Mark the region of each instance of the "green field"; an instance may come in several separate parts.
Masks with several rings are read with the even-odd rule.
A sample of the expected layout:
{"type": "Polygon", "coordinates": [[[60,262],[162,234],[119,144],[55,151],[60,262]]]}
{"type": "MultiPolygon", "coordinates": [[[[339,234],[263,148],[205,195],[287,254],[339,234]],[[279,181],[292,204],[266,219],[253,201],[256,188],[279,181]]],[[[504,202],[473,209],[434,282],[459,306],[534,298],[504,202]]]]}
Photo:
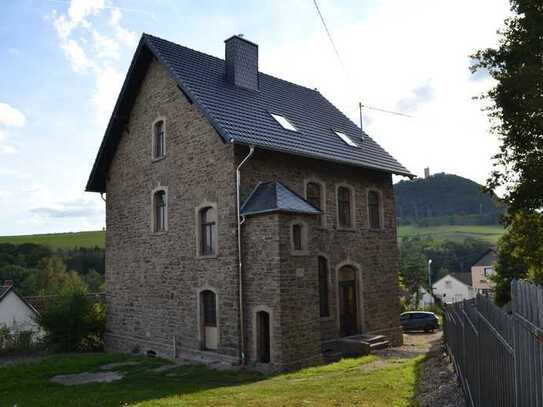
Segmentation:
{"type": "MultiPolygon", "coordinates": [[[[495,244],[504,232],[503,227],[498,225],[489,226],[467,225],[449,225],[422,227],[407,225],[409,226],[400,226],[398,232],[398,237],[423,236],[431,237],[437,240],[453,240],[458,241],[469,237],[481,239],[493,244],[495,244]]],[[[9,236],[0,236],[0,243],[10,243],[14,244],[33,243],[44,245],[56,249],[62,249],[78,247],[104,247],[105,239],[105,232],[101,231],[89,231],[87,232],[64,233],[33,235],[9,236]]]]}
{"type": "Polygon", "coordinates": [[[148,406],[272,406],[367,406],[380,407],[416,405],[415,389],[424,355],[406,359],[384,358],[374,355],[350,359],[327,365],[304,369],[292,373],[264,376],[247,371],[223,370],[211,370],[203,366],[180,365],[164,370],[155,370],[168,362],[157,359],[131,357],[112,354],[52,355],[41,361],[0,366],[0,398],[2,406],[77,406],[81,407],[148,406]],[[129,361],[136,364],[121,366],[114,369],[124,373],[124,379],[110,383],[95,383],[67,386],[49,382],[52,376],[85,372],[99,372],[102,364],[129,361]]]}
{"type": "Polygon", "coordinates": [[[453,240],[458,241],[470,237],[484,240],[494,245],[504,232],[504,228],[499,225],[484,226],[474,225],[446,225],[422,227],[408,225],[406,226],[400,226],[398,230],[398,237],[405,237],[417,236],[424,237],[430,237],[436,240],[453,240]]]}
{"type": "Polygon", "coordinates": [[[97,246],[103,248],[105,243],[105,232],[101,231],[85,231],[87,232],[64,233],[33,235],[7,236],[0,236],[0,244],[5,243],[19,244],[28,243],[34,243],[50,247],[54,249],[66,249],[78,247],[93,247],[97,246]]]}

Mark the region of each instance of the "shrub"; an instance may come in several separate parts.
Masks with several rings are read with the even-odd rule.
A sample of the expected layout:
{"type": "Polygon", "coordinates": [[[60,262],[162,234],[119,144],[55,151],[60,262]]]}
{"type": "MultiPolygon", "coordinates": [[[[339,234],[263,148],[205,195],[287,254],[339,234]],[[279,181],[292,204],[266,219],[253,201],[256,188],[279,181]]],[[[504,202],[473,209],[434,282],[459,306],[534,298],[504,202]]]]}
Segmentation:
{"type": "Polygon", "coordinates": [[[91,351],[100,350],[103,346],[103,336],[105,328],[105,310],[104,305],[89,298],[84,290],[80,289],[64,290],[50,302],[36,320],[46,333],[44,339],[48,348],[53,351],[91,351]]]}

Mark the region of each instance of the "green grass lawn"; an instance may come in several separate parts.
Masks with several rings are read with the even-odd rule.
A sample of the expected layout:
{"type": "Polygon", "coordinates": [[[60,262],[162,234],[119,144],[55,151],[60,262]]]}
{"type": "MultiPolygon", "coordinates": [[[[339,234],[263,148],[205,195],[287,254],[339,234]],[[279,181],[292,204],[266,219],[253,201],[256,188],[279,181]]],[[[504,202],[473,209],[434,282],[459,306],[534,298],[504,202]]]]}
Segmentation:
{"type": "Polygon", "coordinates": [[[97,246],[103,248],[105,243],[105,231],[84,231],[86,232],[63,233],[32,235],[10,236],[0,236],[0,243],[10,243],[14,244],[33,243],[48,246],[54,249],[66,249],[78,247],[93,247],[97,246]]]}
{"type": "Polygon", "coordinates": [[[120,355],[99,355],[69,355],[51,356],[41,361],[0,367],[0,405],[12,406],[143,406],[285,406],[289,405],[334,406],[342,405],[373,406],[415,406],[414,397],[418,367],[423,357],[404,360],[389,360],[385,364],[371,367],[368,363],[378,360],[376,356],[346,359],[334,364],[305,369],[292,373],[273,376],[263,376],[256,373],[210,370],[202,366],[181,366],[159,373],[149,370],[168,362],[159,359],[139,358],[120,355]],[[105,384],[90,384],[67,386],[52,383],[48,380],[54,375],[98,371],[101,364],[126,360],[141,361],[139,365],[118,367],[118,371],[127,372],[121,381],[105,384]]]}
{"type": "Polygon", "coordinates": [[[464,240],[465,238],[470,237],[484,240],[494,245],[504,232],[504,228],[499,225],[484,226],[474,225],[447,225],[424,227],[407,225],[398,227],[398,237],[413,236],[426,236],[431,237],[437,240],[464,240]]]}

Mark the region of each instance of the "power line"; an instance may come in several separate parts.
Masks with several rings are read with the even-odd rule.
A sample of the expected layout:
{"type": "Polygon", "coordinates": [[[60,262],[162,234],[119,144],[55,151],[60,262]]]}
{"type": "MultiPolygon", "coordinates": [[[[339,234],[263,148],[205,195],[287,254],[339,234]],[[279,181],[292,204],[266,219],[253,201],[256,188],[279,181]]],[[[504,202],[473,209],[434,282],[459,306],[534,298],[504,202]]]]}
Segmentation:
{"type": "Polygon", "coordinates": [[[340,63],[347,74],[347,72],[346,67],[342,59],[333,39],[331,35],[331,33],[327,26],[327,25],[318,5],[317,0],[313,0],[313,1],[322,23],[331,44],[340,63]]]}
{"type": "MultiPolygon", "coordinates": [[[[329,30],[323,15],[318,5],[317,0],[313,0],[316,9],[326,33],[334,51],[345,73],[348,77],[350,76],[337,47],[332,37],[330,30],[329,30]]],[[[384,109],[371,106],[365,105],[359,102],[360,114],[360,126],[362,130],[362,108],[366,108],[372,110],[395,115],[409,118],[413,118],[413,116],[403,113],[384,109]]]]}

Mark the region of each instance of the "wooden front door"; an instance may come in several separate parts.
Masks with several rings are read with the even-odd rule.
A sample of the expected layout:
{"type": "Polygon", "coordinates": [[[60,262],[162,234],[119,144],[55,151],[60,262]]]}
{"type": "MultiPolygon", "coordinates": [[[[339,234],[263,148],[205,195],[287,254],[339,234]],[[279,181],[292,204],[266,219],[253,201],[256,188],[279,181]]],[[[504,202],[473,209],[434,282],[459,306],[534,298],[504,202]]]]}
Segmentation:
{"type": "Polygon", "coordinates": [[[351,280],[347,281],[342,281],[339,283],[340,329],[341,336],[349,336],[357,333],[357,311],[356,287],[355,280],[351,280]]]}

